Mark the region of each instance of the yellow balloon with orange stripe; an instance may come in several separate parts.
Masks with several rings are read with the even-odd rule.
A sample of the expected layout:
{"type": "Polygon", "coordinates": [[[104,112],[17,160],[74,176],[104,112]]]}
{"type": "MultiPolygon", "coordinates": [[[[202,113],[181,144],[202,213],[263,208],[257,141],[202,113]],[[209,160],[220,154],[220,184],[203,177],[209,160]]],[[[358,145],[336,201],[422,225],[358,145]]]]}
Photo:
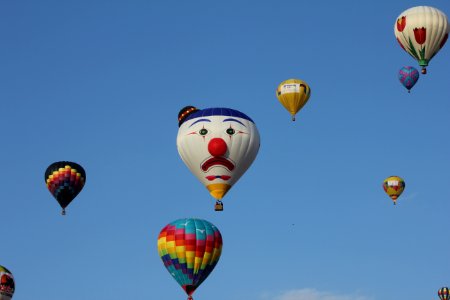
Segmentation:
{"type": "Polygon", "coordinates": [[[391,176],[387,178],[386,178],[383,183],[383,189],[394,202],[394,206],[395,205],[398,198],[403,192],[405,188],[405,182],[401,177],[397,176],[391,176]]]}
{"type": "Polygon", "coordinates": [[[311,91],[309,85],[305,82],[301,80],[297,79],[289,79],[279,84],[276,93],[277,97],[280,102],[291,115],[292,117],[292,121],[295,121],[295,116],[300,109],[304,106],[310,97],[311,91]]]}

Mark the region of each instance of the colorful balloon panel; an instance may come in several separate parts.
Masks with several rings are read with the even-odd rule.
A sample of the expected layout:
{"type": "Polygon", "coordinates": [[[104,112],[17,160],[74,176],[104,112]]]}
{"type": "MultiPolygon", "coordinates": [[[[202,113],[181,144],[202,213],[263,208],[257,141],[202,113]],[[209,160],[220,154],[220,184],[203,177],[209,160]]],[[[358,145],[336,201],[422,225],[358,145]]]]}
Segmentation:
{"type": "Polygon", "coordinates": [[[6,268],[2,266],[0,266],[0,300],[8,300],[12,299],[15,289],[15,283],[14,278],[11,272],[6,268]]]}
{"type": "Polygon", "coordinates": [[[161,231],[158,237],[158,253],[166,268],[173,277],[185,291],[189,298],[212,271],[218,262],[222,251],[222,237],[220,231],[212,224],[206,220],[191,218],[184,218],[172,222],[164,227],[161,231]]]}
{"type": "Polygon", "coordinates": [[[307,83],[301,80],[297,79],[289,79],[279,84],[276,91],[276,95],[279,101],[291,115],[294,122],[295,120],[295,116],[300,109],[305,105],[309,98],[311,93],[311,89],[307,83]]]}
{"type": "Polygon", "coordinates": [[[439,298],[442,300],[446,300],[450,299],[450,292],[448,287],[441,287],[443,288],[439,289],[438,294],[439,298]]]}
{"type": "Polygon", "coordinates": [[[411,66],[405,66],[400,69],[399,72],[398,76],[399,80],[402,84],[408,91],[409,92],[414,85],[415,85],[419,78],[419,73],[417,69],[411,66]]]}
{"type": "Polygon", "coordinates": [[[394,32],[399,45],[416,60],[422,68],[422,73],[426,75],[426,66],[428,66],[429,62],[446,43],[450,29],[447,17],[441,10],[428,6],[418,6],[406,10],[399,15],[394,26],[394,32]]]}
{"type": "Polygon", "coordinates": [[[65,209],[76,196],[80,193],[84,186],[86,179],[86,174],[83,168],[77,163],[66,161],[60,161],[52,164],[48,167],[45,173],[45,181],[48,189],[63,209],[63,214],[65,213],[65,209]]]}
{"type": "Polygon", "coordinates": [[[212,196],[219,202],[252,164],[257,155],[260,145],[260,138],[258,130],[252,119],[240,111],[228,108],[213,108],[199,109],[189,106],[182,109],[178,115],[179,127],[177,138],[177,147],[180,157],[189,169],[208,190],[212,196]]]}
{"type": "Polygon", "coordinates": [[[405,188],[405,183],[403,179],[401,177],[397,176],[391,176],[387,178],[386,178],[383,183],[383,189],[394,202],[395,205],[398,198],[403,192],[405,188]]]}

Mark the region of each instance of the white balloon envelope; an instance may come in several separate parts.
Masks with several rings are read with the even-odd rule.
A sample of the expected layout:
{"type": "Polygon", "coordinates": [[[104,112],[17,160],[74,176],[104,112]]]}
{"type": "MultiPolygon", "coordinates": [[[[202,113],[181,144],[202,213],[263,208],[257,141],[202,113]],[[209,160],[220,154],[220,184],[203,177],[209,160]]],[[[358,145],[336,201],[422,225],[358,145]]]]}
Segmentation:
{"type": "Polygon", "coordinates": [[[450,28],[447,17],[441,10],[428,6],[418,6],[406,10],[400,14],[394,26],[394,30],[396,38],[401,47],[415,59],[417,60],[422,69],[422,74],[426,74],[426,68],[431,60],[444,45],[447,41],[450,28]]]}
{"type": "Polygon", "coordinates": [[[215,208],[219,211],[223,209],[221,200],[229,190],[247,170],[256,158],[260,145],[260,137],[256,126],[252,119],[240,111],[228,108],[209,108],[200,110],[188,105],[179,112],[179,128],[177,138],[177,146],[179,154],[188,168],[208,190],[216,200],[215,208]]]}

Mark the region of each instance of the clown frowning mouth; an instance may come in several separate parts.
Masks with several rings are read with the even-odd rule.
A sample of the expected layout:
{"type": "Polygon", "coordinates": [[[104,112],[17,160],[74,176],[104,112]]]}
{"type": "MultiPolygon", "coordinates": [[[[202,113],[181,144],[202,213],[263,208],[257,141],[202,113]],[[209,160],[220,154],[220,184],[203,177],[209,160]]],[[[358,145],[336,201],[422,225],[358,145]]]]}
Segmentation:
{"type": "Polygon", "coordinates": [[[213,156],[201,164],[201,169],[205,172],[207,172],[210,168],[218,166],[221,166],[227,168],[230,172],[234,170],[235,166],[231,161],[223,157],[215,157],[213,156]]]}

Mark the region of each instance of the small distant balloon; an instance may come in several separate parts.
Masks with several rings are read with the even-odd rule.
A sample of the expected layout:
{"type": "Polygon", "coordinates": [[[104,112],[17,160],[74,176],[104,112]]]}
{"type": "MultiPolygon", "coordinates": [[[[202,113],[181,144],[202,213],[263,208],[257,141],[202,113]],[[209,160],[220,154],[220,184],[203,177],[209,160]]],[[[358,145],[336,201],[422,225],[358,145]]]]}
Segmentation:
{"type": "Polygon", "coordinates": [[[279,84],[276,91],[276,95],[279,101],[284,107],[291,115],[293,121],[295,121],[295,117],[298,112],[307,102],[310,98],[311,90],[308,84],[304,81],[297,79],[289,79],[279,84]]]}
{"type": "Polygon", "coordinates": [[[220,231],[211,223],[205,220],[193,218],[185,218],[176,220],[165,226],[161,231],[158,237],[158,253],[168,271],[188,295],[188,299],[192,300],[192,295],[195,291],[204,281],[213,270],[217,264],[220,258],[222,249],[222,237],[220,231]]]}
{"type": "Polygon", "coordinates": [[[0,265],[0,300],[11,300],[13,296],[15,289],[15,283],[14,278],[11,272],[6,268],[0,265]]]}
{"type": "Polygon", "coordinates": [[[411,66],[404,66],[399,70],[398,77],[403,86],[407,89],[409,93],[413,86],[415,85],[419,78],[419,71],[415,68],[411,66]]]}
{"type": "Polygon", "coordinates": [[[438,290],[438,295],[441,300],[449,300],[450,298],[450,292],[448,287],[442,287],[442,288],[438,290]]]}
{"type": "Polygon", "coordinates": [[[383,188],[384,190],[393,201],[395,205],[398,198],[403,192],[405,188],[405,183],[403,179],[401,177],[397,176],[391,176],[387,178],[386,178],[383,183],[383,188]]]}
{"type": "Polygon", "coordinates": [[[62,208],[62,214],[65,215],[65,209],[80,192],[83,188],[86,180],[86,174],[84,169],[79,164],[68,161],[60,161],[52,164],[48,167],[45,173],[45,181],[48,189],[58,202],[62,208]]]}

